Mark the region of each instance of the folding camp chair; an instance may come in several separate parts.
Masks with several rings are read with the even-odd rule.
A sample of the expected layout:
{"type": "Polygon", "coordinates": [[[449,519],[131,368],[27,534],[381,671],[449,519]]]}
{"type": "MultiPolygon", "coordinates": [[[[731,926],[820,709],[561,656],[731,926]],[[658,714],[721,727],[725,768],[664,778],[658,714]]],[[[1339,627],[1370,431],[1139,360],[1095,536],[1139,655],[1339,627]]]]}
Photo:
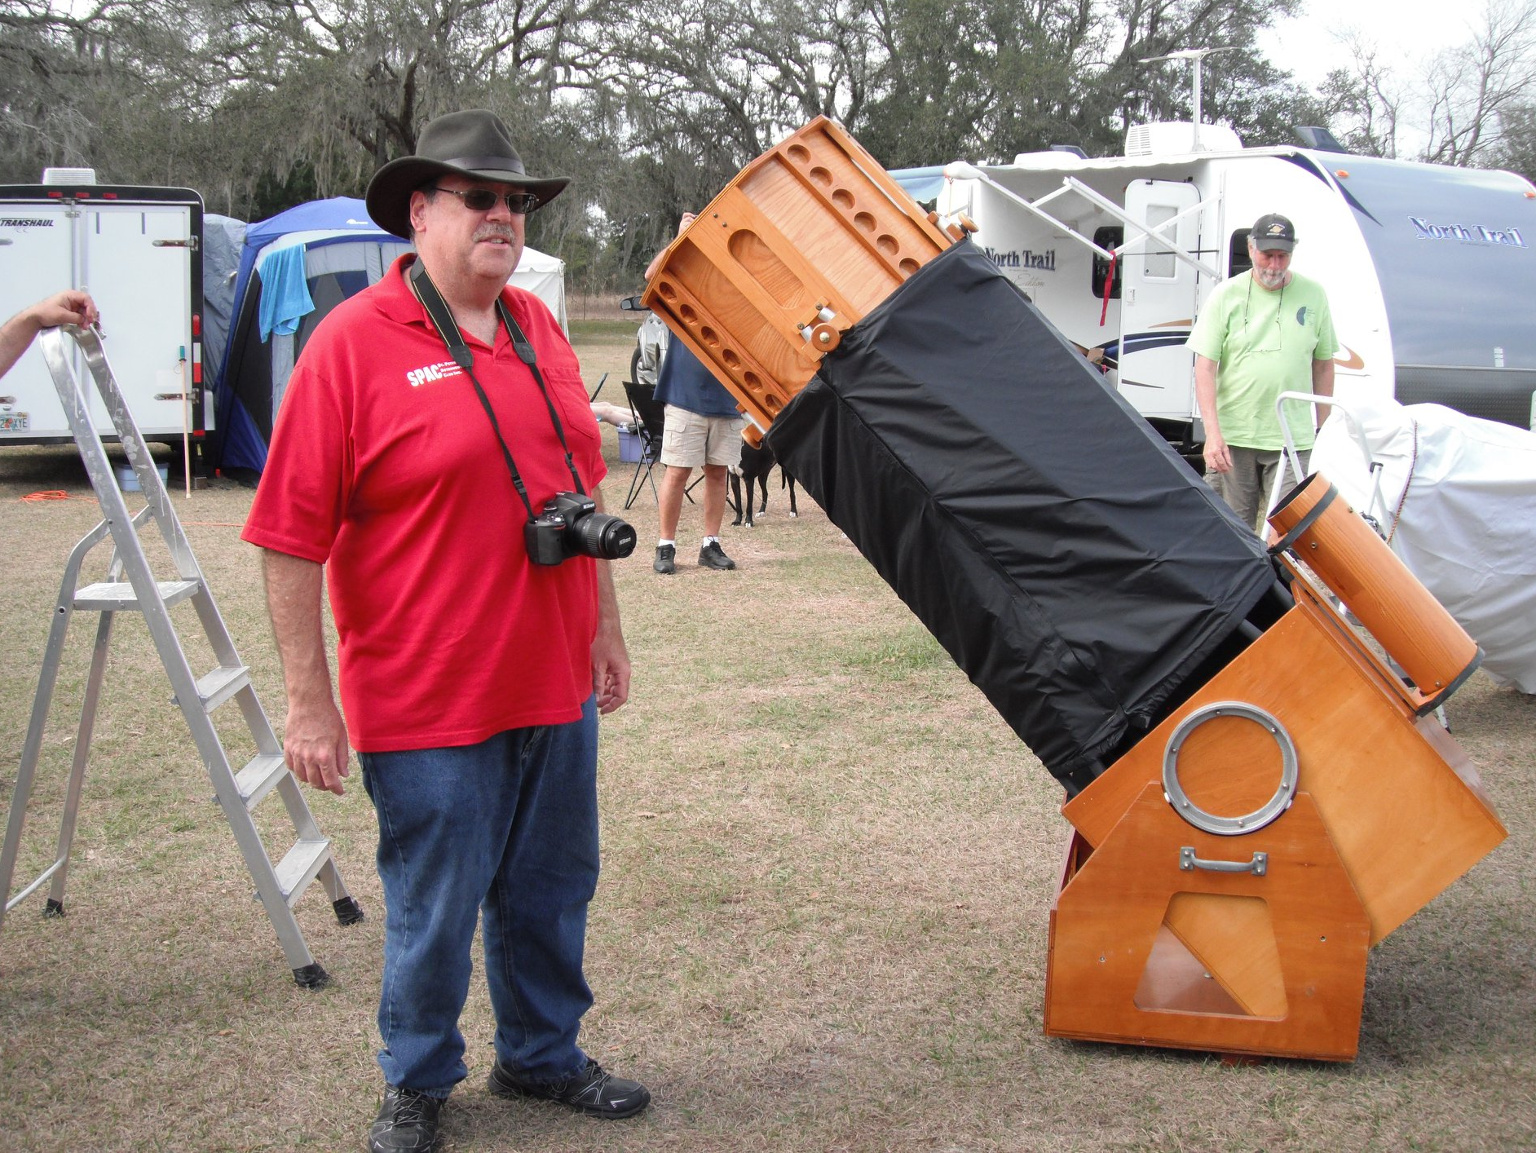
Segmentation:
{"type": "Polygon", "coordinates": [[[654,399],[654,387],[641,385],[627,379],[623,384],[629,403],[636,433],[640,443],[640,453],[624,505],[625,511],[631,507],[645,483],[649,481],[654,497],[656,489],[652,471],[660,454],[664,427],[665,407],[654,399]]]}
{"type": "MultiPolygon", "coordinates": [[[[629,399],[632,417],[641,446],[641,453],[624,507],[629,510],[647,480],[651,483],[653,496],[657,495],[652,470],[659,459],[665,423],[665,405],[654,400],[654,387],[624,380],[623,385],[629,399]]],[[[702,472],[685,490],[684,494],[689,503],[695,503],[690,492],[704,479],[702,472]]]]}

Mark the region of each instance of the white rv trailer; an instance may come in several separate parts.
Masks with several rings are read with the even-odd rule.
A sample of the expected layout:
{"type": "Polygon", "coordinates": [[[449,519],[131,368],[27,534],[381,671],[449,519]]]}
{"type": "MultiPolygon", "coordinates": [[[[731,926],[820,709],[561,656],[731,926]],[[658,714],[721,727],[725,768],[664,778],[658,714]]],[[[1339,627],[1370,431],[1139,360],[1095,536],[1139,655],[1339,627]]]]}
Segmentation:
{"type": "MultiPolygon", "coordinates": [[[[47,295],[69,288],[88,289],[101,311],[106,352],[138,428],[147,440],[181,445],[186,434],[198,441],[212,424],[213,407],[201,384],[200,332],[202,200],[189,189],[97,184],[90,169],[49,169],[39,185],[0,185],[0,317],[9,316],[47,295]]],[[[0,384],[0,445],[69,441],[73,436],[39,347],[33,345],[0,384]]],[[[111,428],[100,396],[91,396],[91,411],[98,427],[111,428]]],[[[78,378],[87,379],[83,361],[74,364],[78,378]]],[[[70,341],[71,358],[82,355],[70,341]]]]}
{"type": "Polygon", "coordinates": [[[1346,400],[1354,389],[1378,390],[1404,403],[1437,401],[1473,415],[1528,427],[1536,384],[1536,251],[1536,188],[1513,173],[1391,161],[1305,147],[1245,148],[1229,127],[1166,122],[1132,128],[1124,157],[1087,159],[1073,149],[1023,154],[1007,165],[955,164],[894,174],[922,201],[937,193],[937,209],[945,218],[966,217],[978,226],[974,239],[1065,336],[1087,349],[1105,349],[1110,381],[1155,426],[1190,453],[1203,438],[1193,391],[1193,354],[1183,345],[1197,312],[1219,280],[1247,269],[1247,229],[1265,211],[1291,217],[1299,239],[1292,267],[1326,286],[1341,347],[1336,360],[1337,391],[1346,400]]]}

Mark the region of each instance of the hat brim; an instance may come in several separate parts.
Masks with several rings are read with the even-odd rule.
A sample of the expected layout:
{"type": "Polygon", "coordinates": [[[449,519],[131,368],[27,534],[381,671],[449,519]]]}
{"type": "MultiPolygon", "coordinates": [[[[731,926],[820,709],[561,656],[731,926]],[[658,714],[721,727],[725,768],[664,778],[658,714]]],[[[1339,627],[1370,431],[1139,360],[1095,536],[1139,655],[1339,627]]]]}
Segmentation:
{"type": "Polygon", "coordinates": [[[1257,251],[1274,251],[1293,252],[1296,242],[1293,240],[1270,239],[1261,241],[1254,241],[1254,246],[1257,251]]]}
{"type": "Polygon", "coordinates": [[[407,240],[411,239],[409,212],[410,194],[435,177],[447,174],[465,175],[470,178],[514,185],[538,197],[539,201],[535,208],[542,207],[566,188],[570,180],[564,177],[536,178],[506,169],[468,169],[422,157],[408,156],[389,162],[374,175],[365,194],[365,203],[371,219],[386,231],[407,240]]]}

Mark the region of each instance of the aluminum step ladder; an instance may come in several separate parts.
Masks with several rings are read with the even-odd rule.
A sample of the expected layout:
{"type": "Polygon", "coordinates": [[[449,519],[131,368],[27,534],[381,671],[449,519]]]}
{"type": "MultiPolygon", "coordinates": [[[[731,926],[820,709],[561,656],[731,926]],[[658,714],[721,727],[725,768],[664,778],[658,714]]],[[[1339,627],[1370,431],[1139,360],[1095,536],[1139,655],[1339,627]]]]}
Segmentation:
{"type": "Polygon", "coordinates": [[[363,920],[363,912],[344,887],[329,841],[320,832],[251,683],[186,538],[160,475],[111,371],[97,331],[72,328],[45,330],[39,340],[104,517],[74,548],[66,565],[15,785],[0,862],[1,928],[6,912],[51,880],[45,914],[62,916],[69,857],[114,619],[120,612],[141,611],[222,808],[298,985],[322,988],[330,979],[308,950],[292,909],[310,883],[318,878],[329,893],[338,921],[345,926],[363,920]],[[11,886],[48,716],[71,618],[77,610],[100,614],[69,776],[55,859],[36,879],[11,897],[11,886]],[[90,411],[89,392],[79,384],[69,360],[66,333],[75,341],[148,503],[131,517],[90,411]],[[282,799],[296,840],[274,866],[252,815],[260,802],[273,791],[282,799]],[[172,621],[170,606],[190,600],[217,663],[210,672],[195,675],[172,621]],[[230,700],[238,706],[254,743],[256,754],[237,771],[232,768],[211,715],[230,700]],[[138,531],[152,518],[168,547],[175,578],[158,580],[152,570],[138,531]],[[79,586],[85,555],[110,536],[113,546],[105,581],[79,586]]]}

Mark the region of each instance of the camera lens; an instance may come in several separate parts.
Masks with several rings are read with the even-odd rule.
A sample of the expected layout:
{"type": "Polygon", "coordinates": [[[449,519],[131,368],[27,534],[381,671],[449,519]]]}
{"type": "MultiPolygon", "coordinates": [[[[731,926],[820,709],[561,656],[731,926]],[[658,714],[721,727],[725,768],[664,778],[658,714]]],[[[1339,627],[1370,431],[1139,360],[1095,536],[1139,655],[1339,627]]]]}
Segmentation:
{"type": "Polygon", "coordinates": [[[636,547],[637,535],[633,527],[617,516],[593,512],[575,521],[567,529],[567,542],[572,555],[585,555],[601,559],[618,559],[629,556],[636,547]]]}

